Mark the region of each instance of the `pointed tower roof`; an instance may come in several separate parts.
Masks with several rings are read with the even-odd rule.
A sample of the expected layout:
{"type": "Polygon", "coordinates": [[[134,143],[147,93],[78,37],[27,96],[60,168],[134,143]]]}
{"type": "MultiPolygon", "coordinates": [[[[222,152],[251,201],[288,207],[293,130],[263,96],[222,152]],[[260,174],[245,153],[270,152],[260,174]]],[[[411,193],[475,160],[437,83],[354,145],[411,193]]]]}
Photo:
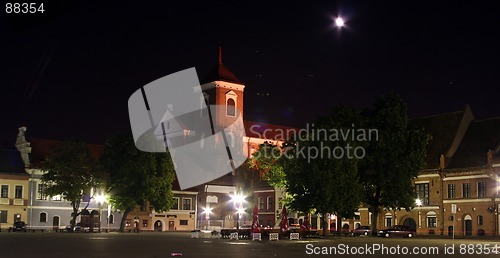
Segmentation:
{"type": "Polygon", "coordinates": [[[202,84],[211,82],[216,81],[224,81],[234,83],[243,84],[222,62],[222,51],[220,46],[219,48],[218,63],[201,82],[202,84]]]}

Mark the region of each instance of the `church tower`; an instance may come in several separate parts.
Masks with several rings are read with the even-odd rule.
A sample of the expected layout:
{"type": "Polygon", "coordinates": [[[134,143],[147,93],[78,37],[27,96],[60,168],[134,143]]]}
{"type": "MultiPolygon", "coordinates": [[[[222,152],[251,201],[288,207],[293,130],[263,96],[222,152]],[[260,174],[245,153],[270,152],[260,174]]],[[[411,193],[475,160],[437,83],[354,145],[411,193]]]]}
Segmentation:
{"type": "Polygon", "coordinates": [[[233,124],[239,117],[243,118],[243,111],[244,91],[245,85],[222,63],[222,51],[220,46],[219,51],[218,61],[214,68],[210,72],[201,82],[201,88],[204,93],[204,97],[210,105],[217,105],[216,115],[213,119],[216,127],[225,128],[229,125],[233,124]]]}

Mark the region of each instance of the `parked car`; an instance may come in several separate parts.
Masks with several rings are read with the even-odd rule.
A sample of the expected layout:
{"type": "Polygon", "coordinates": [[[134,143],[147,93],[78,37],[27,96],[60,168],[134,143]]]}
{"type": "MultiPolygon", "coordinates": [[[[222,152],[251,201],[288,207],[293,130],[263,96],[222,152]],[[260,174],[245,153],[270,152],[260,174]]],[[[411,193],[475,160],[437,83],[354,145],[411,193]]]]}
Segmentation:
{"type": "Polygon", "coordinates": [[[361,226],[351,232],[356,236],[366,236],[371,235],[371,233],[372,231],[370,226],[361,226]]]}
{"type": "Polygon", "coordinates": [[[12,229],[13,232],[19,231],[23,231],[25,232],[27,231],[26,227],[26,223],[23,221],[17,221],[15,222],[14,223],[12,229]]]}
{"type": "Polygon", "coordinates": [[[410,238],[415,236],[416,234],[416,230],[412,228],[402,225],[397,225],[381,230],[378,233],[379,236],[386,237],[397,236],[402,237],[406,237],[410,238]]]}

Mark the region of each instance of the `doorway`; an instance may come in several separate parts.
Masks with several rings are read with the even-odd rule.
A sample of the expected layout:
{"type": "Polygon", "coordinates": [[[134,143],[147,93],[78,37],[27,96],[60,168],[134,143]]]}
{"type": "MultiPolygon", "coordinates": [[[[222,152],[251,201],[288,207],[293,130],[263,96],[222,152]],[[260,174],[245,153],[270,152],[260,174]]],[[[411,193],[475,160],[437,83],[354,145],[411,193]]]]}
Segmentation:
{"type": "Polygon", "coordinates": [[[414,219],[412,218],[408,218],[404,220],[403,225],[413,229],[416,229],[416,223],[414,219]]]}
{"type": "Polygon", "coordinates": [[[174,223],[174,221],[169,221],[168,228],[169,231],[171,231],[175,230],[174,223]]]}
{"type": "Polygon", "coordinates": [[[157,231],[162,231],[162,222],[159,220],[157,220],[154,224],[154,230],[157,231]]]}
{"type": "Polygon", "coordinates": [[[464,218],[464,232],[466,236],[471,236],[472,234],[472,217],[470,215],[466,215],[464,218]]]}
{"type": "Polygon", "coordinates": [[[53,230],[59,230],[59,218],[58,216],[54,216],[52,222],[53,230]]]}

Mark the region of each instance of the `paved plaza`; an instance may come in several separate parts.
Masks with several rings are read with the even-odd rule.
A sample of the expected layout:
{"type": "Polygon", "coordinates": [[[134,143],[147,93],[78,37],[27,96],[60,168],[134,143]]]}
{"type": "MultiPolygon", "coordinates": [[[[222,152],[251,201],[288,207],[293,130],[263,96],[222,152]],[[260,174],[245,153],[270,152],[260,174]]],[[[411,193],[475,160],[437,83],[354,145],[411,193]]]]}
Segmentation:
{"type": "Polygon", "coordinates": [[[183,257],[309,257],[319,256],[324,257],[342,256],[347,257],[351,256],[362,257],[358,253],[364,252],[363,257],[369,256],[376,257],[404,257],[408,256],[415,257],[423,256],[442,257],[464,256],[475,257],[500,257],[492,247],[500,242],[496,239],[447,239],[415,238],[411,239],[399,238],[357,237],[333,237],[327,240],[323,239],[288,240],[270,241],[266,240],[260,241],[200,238],[196,239],[190,238],[191,234],[183,232],[115,233],[44,233],[19,232],[13,233],[1,232],[0,237],[0,257],[58,257],[87,258],[91,257],[150,258],[171,257],[172,252],[182,253],[183,257]]]}

